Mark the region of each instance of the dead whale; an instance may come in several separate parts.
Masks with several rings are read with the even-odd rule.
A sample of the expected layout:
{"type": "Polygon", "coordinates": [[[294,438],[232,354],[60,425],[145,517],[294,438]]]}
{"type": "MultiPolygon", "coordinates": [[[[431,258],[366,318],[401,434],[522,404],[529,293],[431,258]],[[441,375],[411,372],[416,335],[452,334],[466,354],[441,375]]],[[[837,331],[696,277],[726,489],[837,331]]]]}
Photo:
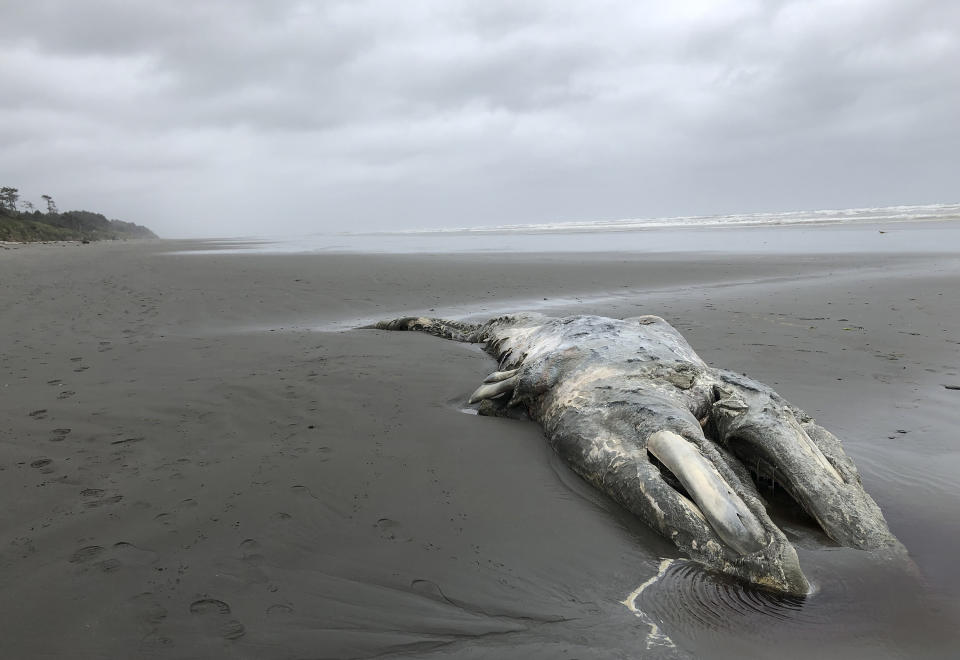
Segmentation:
{"type": "Polygon", "coordinates": [[[619,319],[591,316],[552,318],[535,313],[497,317],[481,325],[415,316],[380,322],[369,328],[420,331],[458,341],[483,343],[500,365],[471,396],[471,403],[481,402],[481,413],[508,415],[520,409],[542,425],[551,446],[575,472],[672,541],[686,555],[710,567],[758,585],[792,594],[805,594],[810,589],[792,545],[770,517],[752,474],[767,477],[803,508],[831,539],[844,546],[869,550],[899,546],[876,503],[864,489],[856,468],[836,437],[767,386],[746,376],[708,366],[675,328],[657,315],[619,319]]]}

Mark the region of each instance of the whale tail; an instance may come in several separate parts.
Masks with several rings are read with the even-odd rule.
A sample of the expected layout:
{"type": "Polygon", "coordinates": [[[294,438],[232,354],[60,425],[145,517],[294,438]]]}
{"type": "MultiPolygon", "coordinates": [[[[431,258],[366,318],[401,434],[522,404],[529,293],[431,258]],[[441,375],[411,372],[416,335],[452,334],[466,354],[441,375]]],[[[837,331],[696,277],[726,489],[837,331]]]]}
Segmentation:
{"type": "Polygon", "coordinates": [[[482,331],[485,325],[442,319],[423,317],[404,317],[391,320],[386,320],[362,327],[361,329],[374,329],[404,331],[418,331],[444,338],[467,343],[476,343],[486,341],[482,331]]]}

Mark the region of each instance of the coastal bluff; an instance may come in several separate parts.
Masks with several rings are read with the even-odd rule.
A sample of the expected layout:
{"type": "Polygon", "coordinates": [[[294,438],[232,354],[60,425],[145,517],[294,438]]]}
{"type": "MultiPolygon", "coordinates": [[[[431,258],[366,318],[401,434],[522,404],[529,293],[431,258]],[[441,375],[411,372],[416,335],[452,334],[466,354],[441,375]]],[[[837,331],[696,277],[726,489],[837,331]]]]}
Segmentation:
{"type": "Polygon", "coordinates": [[[108,218],[99,213],[80,210],[42,213],[38,211],[29,212],[0,208],[0,241],[11,242],[68,241],[93,241],[127,239],[157,238],[156,234],[147,227],[130,222],[108,218]]]}

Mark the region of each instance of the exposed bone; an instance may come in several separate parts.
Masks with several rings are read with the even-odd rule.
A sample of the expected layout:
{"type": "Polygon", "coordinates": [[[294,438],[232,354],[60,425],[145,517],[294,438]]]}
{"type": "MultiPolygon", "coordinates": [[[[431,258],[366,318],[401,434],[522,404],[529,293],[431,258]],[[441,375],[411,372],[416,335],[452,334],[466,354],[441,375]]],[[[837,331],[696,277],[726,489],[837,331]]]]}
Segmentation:
{"type": "Polygon", "coordinates": [[[659,431],[648,438],[647,449],[670,470],[684,486],[719,536],[729,545],[742,554],[752,553],[766,545],[763,528],[743,501],[731,488],[714,467],[691,442],[671,431],[659,431]]]}
{"type": "Polygon", "coordinates": [[[795,429],[798,445],[802,445],[807,452],[823,469],[828,474],[842,484],[844,480],[834,467],[795,419],[791,419],[792,423],[791,426],[795,429]]]}
{"type": "Polygon", "coordinates": [[[483,400],[493,398],[512,391],[518,380],[518,376],[514,375],[501,380],[481,385],[469,398],[469,403],[473,404],[483,400]]]}
{"type": "Polygon", "coordinates": [[[502,381],[515,375],[519,372],[519,368],[510,370],[500,371],[493,372],[484,379],[483,383],[490,383],[502,381]]]}

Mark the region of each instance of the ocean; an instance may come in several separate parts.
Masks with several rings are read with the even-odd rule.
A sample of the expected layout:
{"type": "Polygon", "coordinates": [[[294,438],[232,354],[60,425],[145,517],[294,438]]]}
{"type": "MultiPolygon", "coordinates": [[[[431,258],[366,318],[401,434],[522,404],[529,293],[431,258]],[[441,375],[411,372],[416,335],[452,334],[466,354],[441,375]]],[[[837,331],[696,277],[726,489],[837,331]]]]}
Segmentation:
{"type": "MultiPolygon", "coordinates": [[[[944,249],[944,222],[960,221],[960,203],[830,210],[799,211],[587,221],[438,228],[405,229],[365,232],[321,232],[293,235],[253,236],[227,240],[213,239],[208,250],[192,250],[192,254],[233,252],[302,253],[325,252],[352,253],[397,253],[610,252],[698,252],[793,253],[822,250],[824,226],[834,228],[831,252],[898,252],[908,239],[911,251],[938,252],[944,249]]],[[[960,246],[960,223],[946,234],[960,246]]]]}

